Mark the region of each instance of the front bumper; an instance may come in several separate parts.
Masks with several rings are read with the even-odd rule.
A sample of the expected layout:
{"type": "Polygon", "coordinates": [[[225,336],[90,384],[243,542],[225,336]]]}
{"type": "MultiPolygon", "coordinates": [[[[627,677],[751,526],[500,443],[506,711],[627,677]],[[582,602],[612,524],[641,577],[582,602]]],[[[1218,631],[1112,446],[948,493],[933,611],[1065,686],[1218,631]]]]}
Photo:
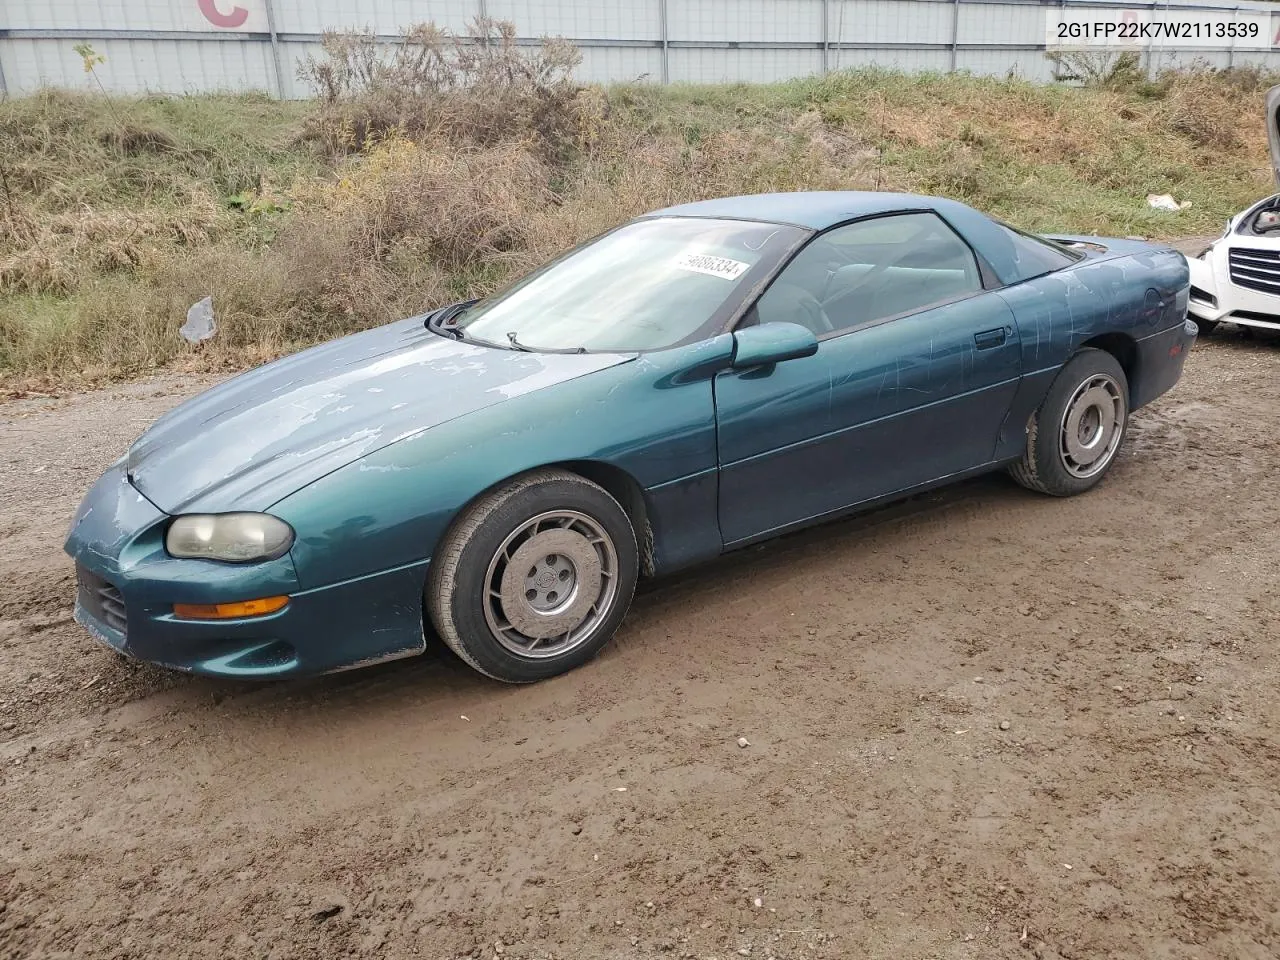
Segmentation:
{"type": "Polygon", "coordinates": [[[1213,322],[1225,322],[1265,329],[1280,330],[1280,296],[1236,285],[1231,281],[1229,262],[1229,239],[1216,241],[1205,254],[1203,259],[1188,258],[1192,291],[1187,310],[1193,318],[1213,322]]]}
{"type": "Polygon", "coordinates": [[[302,591],[290,555],[262,563],[240,564],[172,558],[164,551],[163,538],[169,517],[148,501],[128,480],[123,464],[116,464],[92,488],[76,514],[65,548],[76,562],[79,584],[74,617],[95,637],[120,653],[170,668],[212,676],[269,677],[327,672],[420,653],[425,648],[422,603],[426,561],[335,584],[302,591]],[[267,616],[217,621],[182,620],[173,616],[173,604],[230,602],[284,594],[291,598],[286,608],[267,616]]]}

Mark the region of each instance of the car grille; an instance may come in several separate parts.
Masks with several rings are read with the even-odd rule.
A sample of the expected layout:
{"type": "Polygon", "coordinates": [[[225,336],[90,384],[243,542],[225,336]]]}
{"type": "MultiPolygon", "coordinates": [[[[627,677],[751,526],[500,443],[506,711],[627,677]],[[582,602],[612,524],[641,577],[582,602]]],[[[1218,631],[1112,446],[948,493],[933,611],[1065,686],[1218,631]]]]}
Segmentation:
{"type": "Polygon", "coordinates": [[[1234,248],[1229,251],[1229,270],[1231,282],[1238,286],[1270,294],[1280,295],[1280,251],[1246,248],[1234,248]]]}
{"type": "Polygon", "coordinates": [[[77,573],[79,589],[78,596],[81,606],[88,614],[124,636],[127,630],[126,608],[121,593],[115,586],[93,573],[82,567],[77,567],[77,573]]]}

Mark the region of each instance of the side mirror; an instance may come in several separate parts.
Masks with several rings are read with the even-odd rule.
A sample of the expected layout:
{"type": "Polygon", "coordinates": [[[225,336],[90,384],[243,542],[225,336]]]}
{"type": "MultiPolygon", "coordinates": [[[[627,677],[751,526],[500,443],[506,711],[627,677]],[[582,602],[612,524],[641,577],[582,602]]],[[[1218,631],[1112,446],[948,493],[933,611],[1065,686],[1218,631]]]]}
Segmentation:
{"type": "Polygon", "coordinates": [[[735,346],[732,364],[733,369],[742,369],[814,355],[818,349],[818,340],[813,332],[800,324],[785,322],[770,322],[744,328],[734,332],[735,346]]]}

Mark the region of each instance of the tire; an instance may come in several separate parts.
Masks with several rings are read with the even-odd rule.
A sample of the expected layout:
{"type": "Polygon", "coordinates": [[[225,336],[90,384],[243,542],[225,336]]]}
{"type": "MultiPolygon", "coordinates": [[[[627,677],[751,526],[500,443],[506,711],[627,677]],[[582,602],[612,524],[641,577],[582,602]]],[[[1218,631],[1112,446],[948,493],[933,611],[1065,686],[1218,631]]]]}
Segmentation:
{"type": "Polygon", "coordinates": [[[638,575],[639,557],[636,534],[624,510],[610,494],[594,483],[568,471],[541,469],[519,476],[488,492],[457,517],[441,541],[432,562],[426,590],[427,610],[440,637],[464,662],[489,677],[509,683],[533,682],[568,671],[592,658],[616,633],[630,606],[638,575]]]}
{"type": "Polygon", "coordinates": [[[1199,332],[1198,336],[1206,337],[1213,334],[1218,325],[1218,321],[1204,320],[1194,317],[1193,320],[1197,326],[1199,332]]]}
{"type": "Polygon", "coordinates": [[[1110,353],[1097,349],[1087,348],[1080,351],[1064,365],[1027,427],[1027,447],[1021,460],[1008,469],[1017,482],[1028,489],[1055,496],[1070,496],[1082,493],[1094,487],[1111,468],[1126,434],[1129,408],[1129,389],[1126,375],[1118,362],[1110,353]]]}

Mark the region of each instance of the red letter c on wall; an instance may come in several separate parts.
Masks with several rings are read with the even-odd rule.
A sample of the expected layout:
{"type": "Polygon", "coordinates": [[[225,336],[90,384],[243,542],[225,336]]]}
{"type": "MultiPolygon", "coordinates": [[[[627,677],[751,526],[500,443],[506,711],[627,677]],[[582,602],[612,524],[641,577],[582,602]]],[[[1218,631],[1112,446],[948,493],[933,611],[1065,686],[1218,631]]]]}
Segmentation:
{"type": "Polygon", "coordinates": [[[237,28],[245,23],[249,14],[248,10],[239,6],[234,6],[229,14],[223,14],[216,8],[216,0],[197,0],[199,9],[206,19],[217,27],[226,28],[237,28]]]}

